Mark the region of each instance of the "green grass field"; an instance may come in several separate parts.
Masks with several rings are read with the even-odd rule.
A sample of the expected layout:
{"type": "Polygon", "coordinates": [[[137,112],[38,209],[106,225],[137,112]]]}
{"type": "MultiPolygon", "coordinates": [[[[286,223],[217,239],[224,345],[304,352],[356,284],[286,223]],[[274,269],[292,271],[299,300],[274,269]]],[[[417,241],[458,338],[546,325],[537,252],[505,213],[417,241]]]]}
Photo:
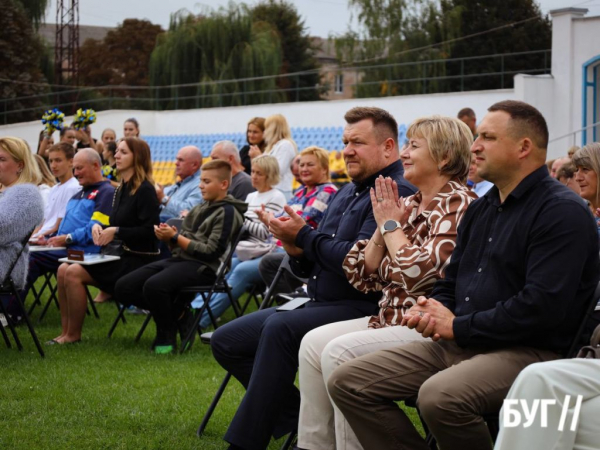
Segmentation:
{"type": "MultiPolygon", "coordinates": [[[[23,352],[6,348],[0,339],[0,377],[3,385],[0,391],[0,449],[226,449],[227,445],[222,438],[243,394],[243,388],[236,380],[231,381],[202,438],[196,436],[196,430],[225,373],[213,359],[209,347],[196,340],[194,347],[183,355],[155,355],[148,349],[154,337],[154,326],[150,325],[139,343],[133,342],[144,317],[127,314],[127,325],[119,324],[111,340],[106,337],[117,310],[113,303],[97,305],[101,319],[88,316],[85,322],[82,343],[60,346],[44,346],[46,358],[40,358],[25,327],[19,327],[19,333],[25,347],[23,352]]],[[[36,323],[42,308],[34,310],[32,320],[42,343],[60,334],[60,313],[53,305],[41,324],[36,323]]],[[[283,441],[271,442],[269,449],[279,449],[283,441]]],[[[224,320],[233,318],[230,313],[224,320]]]]}

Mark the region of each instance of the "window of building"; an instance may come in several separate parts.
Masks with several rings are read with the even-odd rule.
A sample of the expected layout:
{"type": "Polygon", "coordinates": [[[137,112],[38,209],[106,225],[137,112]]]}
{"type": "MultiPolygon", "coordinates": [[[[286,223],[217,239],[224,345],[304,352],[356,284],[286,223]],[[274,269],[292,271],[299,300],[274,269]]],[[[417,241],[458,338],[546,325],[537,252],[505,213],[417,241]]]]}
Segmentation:
{"type": "Polygon", "coordinates": [[[335,83],[334,92],[337,94],[342,94],[344,89],[343,80],[343,74],[337,74],[335,77],[335,83]]]}

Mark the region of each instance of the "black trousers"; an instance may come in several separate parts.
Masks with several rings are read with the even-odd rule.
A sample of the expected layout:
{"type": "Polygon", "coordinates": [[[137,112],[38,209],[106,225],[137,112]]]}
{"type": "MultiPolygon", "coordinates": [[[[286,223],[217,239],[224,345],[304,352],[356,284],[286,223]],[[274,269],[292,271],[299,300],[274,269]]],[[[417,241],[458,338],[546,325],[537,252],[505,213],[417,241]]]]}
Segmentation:
{"type": "MultiPolygon", "coordinates": [[[[261,277],[267,286],[271,286],[279,267],[285,256],[285,253],[279,252],[275,252],[264,255],[259,264],[259,270],[261,277]]],[[[293,292],[298,287],[302,286],[302,282],[287,271],[284,271],[278,282],[274,287],[273,294],[284,294],[293,292]]]]}
{"type": "Polygon", "coordinates": [[[277,438],[297,429],[300,400],[299,390],[293,385],[298,367],[298,352],[302,338],[310,330],[329,323],[363,317],[373,312],[374,305],[364,303],[360,306],[350,306],[346,304],[312,303],[293,311],[277,312],[275,308],[259,311],[236,319],[218,328],[211,338],[212,351],[218,363],[239,380],[246,389],[246,393],[224,438],[228,442],[248,450],[261,450],[267,448],[272,435],[277,438]]]}
{"type": "Polygon", "coordinates": [[[146,265],[120,278],[117,282],[115,288],[115,293],[119,302],[126,305],[133,305],[151,311],[158,330],[165,330],[172,331],[176,330],[176,322],[183,309],[184,305],[175,303],[179,290],[184,287],[212,284],[215,279],[215,273],[208,268],[198,274],[198,269],[202,267],[204,263],[177,258],[169,258],[146,265]]]}

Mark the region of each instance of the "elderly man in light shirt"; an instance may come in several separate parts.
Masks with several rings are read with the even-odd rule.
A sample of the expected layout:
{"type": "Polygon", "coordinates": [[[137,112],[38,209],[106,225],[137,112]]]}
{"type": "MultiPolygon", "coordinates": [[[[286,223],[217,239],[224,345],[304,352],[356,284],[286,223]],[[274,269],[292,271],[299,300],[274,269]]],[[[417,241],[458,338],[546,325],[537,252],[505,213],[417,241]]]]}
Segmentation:
{"type": "Polygon", "coordinates": [[[180,217],[183,211],[186,211],[203,202],[202,196],[199,188],[200,176],[200,168],[202,164],[202,153],[196,146],[185,146],[179,150],[176,159],[176,164],[175,173],[181,179],[178,182],[165,188],[159,184],[156,190],[158,199],[161,206],[160,218],[161,222],[165,222],[170,219],[180,217]]]}

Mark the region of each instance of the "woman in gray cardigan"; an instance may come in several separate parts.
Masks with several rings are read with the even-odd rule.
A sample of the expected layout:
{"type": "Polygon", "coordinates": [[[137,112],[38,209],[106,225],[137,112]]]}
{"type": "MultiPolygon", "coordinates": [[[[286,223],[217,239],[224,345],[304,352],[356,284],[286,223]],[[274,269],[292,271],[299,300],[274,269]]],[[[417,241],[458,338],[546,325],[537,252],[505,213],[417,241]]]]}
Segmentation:
{"type": "MultiPolygon", "coordinates": [[[[19,138],[5,137],[0,139],[0,283],[9,277],[8,271],[21,249],[21,243],[33,229],[43,221],[43,202],[37,186],[41,179],[38,167],[27,144],[19,138]]],[[[12,278],[18,289],[25,285],[28,265],[28,248],[26,248],[19,259],[12,273],[12,278]]]]}

